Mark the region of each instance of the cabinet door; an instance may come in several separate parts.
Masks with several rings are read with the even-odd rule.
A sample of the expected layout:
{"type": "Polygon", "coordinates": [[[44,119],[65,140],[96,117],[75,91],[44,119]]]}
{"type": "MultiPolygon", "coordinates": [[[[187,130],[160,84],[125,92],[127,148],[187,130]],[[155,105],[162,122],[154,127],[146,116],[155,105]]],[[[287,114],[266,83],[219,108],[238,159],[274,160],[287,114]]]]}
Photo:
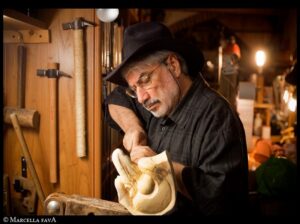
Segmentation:
{"type": "MultiPolygon", "coordinates": [[[[101,192],[101,121],[101,81],[99,61],[99,23],[95,16],[95,9],[40,9],[38,13],[39,19],[47,24],[51,37],[50,43],[44,44],[25,44],[26,53],[25,108],[38,110],[40,117],[39,129],[22,128],[23,133],[27,144],[41,185],[46,197],[53,192],[63,192],[67,194],[78,194],[84,196],[100,198],[101,192]],[[82,17],[86,20],[94,23],[97,25],[84,28],[84,42],[85,52],[84,56],[85,84],[85,96],[87,157],[77,158],[76,151],[75,112],[74,53],[73,30],[63,30],[61,24],[74,21],[78,17],[82,17]],[[50,118],[50,107],[49,78],[37,76],[37,69],[46,69],[48,63],[59,63],[59,70],[64,73],[70,75],[70,79],[63,76],[57,79],[57,127],[57,148],[58,180],[55,184],[50,182],[49,144],[50,118]]],[[[3,143],[4,173],[8,175],[10,182],[11,206],[16,208],[21,194],[14,190],[13,183],[14,178],[22,175],[21,162],[22,155],[20,144],[11,125],[6,125],[3,130],[3,143]]],[[[18,66],[17,53],[19,42],[15,44],[3,44],[3,63],[4,67],[3,78],[3,106],[10,106],[15,107],[17,103],[17,70],[18,66]]],[[[43,214],[42,202],[38,201],[37,214],[43,214]]],[[[32,179],[29,169],[27,178],[32,179]]]]}

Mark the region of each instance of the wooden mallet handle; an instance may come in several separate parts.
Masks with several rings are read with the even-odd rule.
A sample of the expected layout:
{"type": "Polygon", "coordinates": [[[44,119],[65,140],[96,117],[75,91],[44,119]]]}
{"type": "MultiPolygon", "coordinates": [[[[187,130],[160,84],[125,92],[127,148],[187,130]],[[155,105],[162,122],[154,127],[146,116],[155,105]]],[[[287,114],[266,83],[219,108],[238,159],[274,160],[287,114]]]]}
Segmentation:
{"type": "Polygon", "coordinates": [[[14,112],[10,116],[11,120],[21,146],[22,151],[25,158],[27,162],[27,164],[31,173],[32,178],[36,188],[38,196],[41,201],[42,206],[44,205],[45,197],[44,193],[41,186],[38,176],[34,167],[34,163],[33,162],[27,145],[22,131],[21,130],[20,124],[19,124],[17,116],[14,112]]]}

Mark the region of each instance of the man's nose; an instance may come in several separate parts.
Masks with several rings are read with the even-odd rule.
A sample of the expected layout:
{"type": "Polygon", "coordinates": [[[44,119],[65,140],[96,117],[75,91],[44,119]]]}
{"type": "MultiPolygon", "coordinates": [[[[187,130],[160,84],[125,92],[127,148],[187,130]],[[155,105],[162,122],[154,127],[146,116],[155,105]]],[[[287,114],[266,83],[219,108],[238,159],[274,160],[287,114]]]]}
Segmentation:
{"type": "Polygon", "coordinates": [[[142,88],[138,87],[137,88],[136,92],[137,96],[138,102],[142,104],[148,99],[149,99],[150,96],[146,90],[142,88]]]}

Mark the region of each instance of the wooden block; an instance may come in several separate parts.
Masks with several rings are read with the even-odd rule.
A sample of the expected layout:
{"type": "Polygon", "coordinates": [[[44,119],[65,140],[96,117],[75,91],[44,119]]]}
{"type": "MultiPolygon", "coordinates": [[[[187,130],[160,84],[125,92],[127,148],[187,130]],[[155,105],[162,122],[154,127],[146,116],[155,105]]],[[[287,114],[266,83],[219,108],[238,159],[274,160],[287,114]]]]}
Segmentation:
{"type": "Polygon", "coordinates": [[[51,193],[44,202],[45,206],[45,214],[48,215],[130,215],[130,214],[125,207],[118,203],[110,201],[94,198],[85,197],[78,195],[67,195],[63,193],[51,193]]]}

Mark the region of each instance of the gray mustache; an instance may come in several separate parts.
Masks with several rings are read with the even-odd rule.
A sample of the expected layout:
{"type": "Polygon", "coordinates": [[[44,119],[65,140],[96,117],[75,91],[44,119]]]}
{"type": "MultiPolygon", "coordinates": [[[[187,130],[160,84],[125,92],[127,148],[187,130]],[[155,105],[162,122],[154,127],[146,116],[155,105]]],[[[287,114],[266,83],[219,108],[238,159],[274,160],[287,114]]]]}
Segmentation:
{"type": "Polygon", "coordinates": [[[146,100],[143,104],[143,105],[147,110],[149,108],[156,103],[160,102],[159,101],[158,99],[151,99],[153,100],[150,99],[148,100],[146,100]]]}

